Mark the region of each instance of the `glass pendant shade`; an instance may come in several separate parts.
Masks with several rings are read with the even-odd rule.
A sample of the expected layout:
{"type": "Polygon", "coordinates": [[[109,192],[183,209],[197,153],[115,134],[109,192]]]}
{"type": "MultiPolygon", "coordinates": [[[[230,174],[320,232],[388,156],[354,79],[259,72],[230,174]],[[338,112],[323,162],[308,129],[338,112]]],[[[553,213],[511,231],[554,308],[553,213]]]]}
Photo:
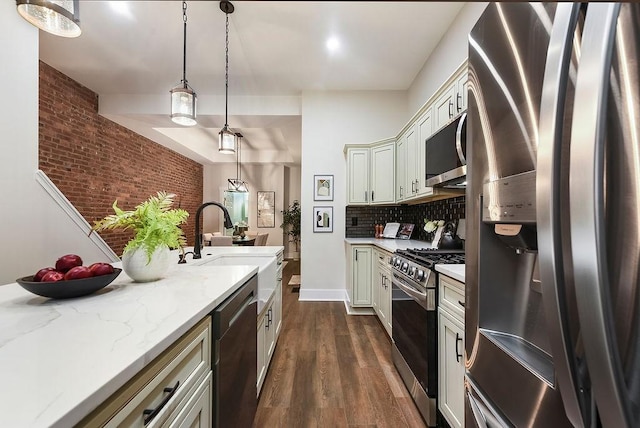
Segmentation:
{"type": "Polygon", "coordinates": [[[229,129],[226,124],[219,133],[219,153],[231,154],[235,153],[236,143],[236,135],[229,129]]]}
{"type": "Polygon", "coordinates": [[[245,193],[249,191],[248,188],[247,184],[243,180],[237,179],[228,179],[228,190],[234,192],[245,192],[245,193]]]}
{"type": "Polygon", "coordinates": [[[79,0],[16,0],[18,13],[26,20],[35,26],[42,30],[57,36],[72,38],[77,37],[81,35],[81,29],[79,25],[79,0]]]}
{"type": "Polygon", "coordinates": [[[180,86],[171,90],[171,119],[174,123],[185,126],[192,126],[197,124],[196,119],[196,109],[197,97],[195,92],[188,87],[180,86]]]}

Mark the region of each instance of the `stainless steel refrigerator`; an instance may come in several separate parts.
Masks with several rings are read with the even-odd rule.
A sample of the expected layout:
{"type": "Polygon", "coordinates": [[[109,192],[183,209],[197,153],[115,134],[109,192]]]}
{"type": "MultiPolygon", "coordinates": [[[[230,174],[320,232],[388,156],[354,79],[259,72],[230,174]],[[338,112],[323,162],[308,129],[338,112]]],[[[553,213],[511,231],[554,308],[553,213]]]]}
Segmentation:
{"type": "Polygon", "coordinates": [[[565,427],[569,426],[640,427],[640,158],[640,4],[498,3],[489,5],[469,36],[468,172],[466,238],[466,339],[465,426],[565,427]]]}

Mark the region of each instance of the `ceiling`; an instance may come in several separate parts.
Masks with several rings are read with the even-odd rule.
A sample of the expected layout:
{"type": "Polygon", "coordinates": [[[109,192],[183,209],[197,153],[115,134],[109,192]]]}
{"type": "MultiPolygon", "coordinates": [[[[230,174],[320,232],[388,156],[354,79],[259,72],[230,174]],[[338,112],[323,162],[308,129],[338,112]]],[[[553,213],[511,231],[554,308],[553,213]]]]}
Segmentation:
{"type": "MultiPolygon", "coordinates": [[[[306,91],[383,90],[407,90],[464,3],[416,2],[393,2],[235,1],[235,13],[229,15],[229,126],[244,134],[242,163],[276,162],[299,165],[301,153],[301,94],[306,91]],[[327,39],[336,38],[338,48],[331,52],[327,47],[327,39]]],[[[217,134],[224,122],[224,59],[225,17],[217,1],[191,1],[187,3],[187,80],[198,95],[198,126],[180,127],[169,120],[169,90],[179,84],[182,77],[182,1],[80,1],[80,17],[83,34],[77,39],[64,39],[40,32],[40,59],[99,94],[101,114],[153,140],[203,164],[235,161],[235,156],[217,154],[217,134]]]]}

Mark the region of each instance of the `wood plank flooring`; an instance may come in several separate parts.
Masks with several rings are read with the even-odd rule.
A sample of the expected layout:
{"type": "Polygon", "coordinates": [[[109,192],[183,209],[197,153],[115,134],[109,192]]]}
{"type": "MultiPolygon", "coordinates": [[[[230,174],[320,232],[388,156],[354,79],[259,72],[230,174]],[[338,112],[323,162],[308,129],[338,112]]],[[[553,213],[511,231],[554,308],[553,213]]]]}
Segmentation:
{"type": "Polygon", "coordinates": [[[298,293],[293,293],[287,284],[292,274],[299,274],[299,262],[289,261],[283,273],[283,325],[279,341],[259,399],[258,409],[254,423],[255,428],[272,427],[426,427],[393,365],[391,358],[391,343],[384,329],[375,316],[348,316],[342,302],[298,302],[298,293]]]}

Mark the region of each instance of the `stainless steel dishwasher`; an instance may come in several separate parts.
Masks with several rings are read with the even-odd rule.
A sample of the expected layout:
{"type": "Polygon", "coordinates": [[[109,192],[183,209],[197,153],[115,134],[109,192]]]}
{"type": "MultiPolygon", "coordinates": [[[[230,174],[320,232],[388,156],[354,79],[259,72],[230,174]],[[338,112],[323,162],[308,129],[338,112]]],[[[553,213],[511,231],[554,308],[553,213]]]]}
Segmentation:
{"type": "Polygon", "coordinates": [[[214,345],[213,372],[214,391],[213,396],[213,427],[251,427],[257,408],[257,389],[256,385],[257,371],[257,275],[256,274],[212,312],[213,325],[212,340],[214,345]]]}

